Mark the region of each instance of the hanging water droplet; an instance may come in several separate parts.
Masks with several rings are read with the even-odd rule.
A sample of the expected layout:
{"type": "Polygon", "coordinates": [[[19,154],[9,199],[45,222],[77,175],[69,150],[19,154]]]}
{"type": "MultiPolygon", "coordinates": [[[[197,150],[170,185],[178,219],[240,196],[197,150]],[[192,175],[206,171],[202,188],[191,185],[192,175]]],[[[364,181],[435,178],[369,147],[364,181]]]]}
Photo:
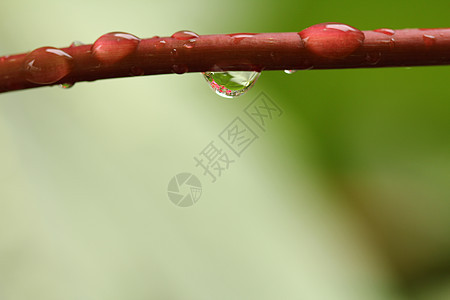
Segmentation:
{"type": "Polygon", "coordinates": [[[176,64],[172,66],[172,71],[177,74],[181,74],[180,75],[185,73],[188,72],[188,68],[187,66],[183,64],[179,64],[179,65],[176,64]]]}
{"type": "Polygon", "coordinates": [[[72,42],[70,46],[71,47],[75,47],[84,45],[85,44],[80,41],[76,40],[72,42]]]}
{"type": "Polygon", "coordinates": [[[192,39],[199,38],[199,35],[191,31],[177,31],[179,32],[175,32],[171,37],[176,39],[179,40],[188,40],[192,39]]]}
{"type": "Polygon", "coordinates": [[[93,44],[91,49],[95,57],[99,60],[104,63],[110,64],[115,63],[121,60],[134,52],[138,46],[140,39],[132,34],[120,32],[112,32],[104,35],[97,39],[93,44]]]}
{"type": "Polygon", "coordinates": [[[348,25],[339,23],[322,23],[307,28],[298,33],[306,48],[311,52],[317,55],[335,59],[344,58],[352,53],[362,45],[365,38],[364,33],[357,29],[348,25]]]}
{"type": "Polygon", "coordinates": [[[314,66],[310,60],[306,59],[305,59],[303,63],[303,67],[302,65],[301,70],[310,70],[314,69],[314,66]]]}
{"type": "Polygon", "coordinates": [[[61,84],[58,86],[64,89],[68,89],[74,86],[74,83],[64,83],[62,84],[61,84]]]}
{"type": "Polygon", "coordinates": [[[135,76],[141,76],[145,74],[144,70],[141,68],[137,66],[132,66],[130,69],[130,75],[135,76]]]}
{"type": "Polygon", "coordinates": [[[296,70],[284,70],[285,73],[291,75],[289,74],[293,74],[298,71],[296,70]]]}
{"type": "Polygon", "coordinates": [[[212,89],[219,95],[226,98],[233,98],[244,94],[252,87],[259,77],[261,73],[254,71],[230,71],[226,72],[203,72],[204,77],[207,81],[212,89]]]}
{"type": "Polygon", "coordinates": [[[25,58],[23,62],[23,68],[25,72],[25,78],[30,82],[38,84],[51,84],[58,81],[70,73],[72,66],[72,57],[65,52],[59,49],[51,47],[41,47],[30,52],[25,58]]]}

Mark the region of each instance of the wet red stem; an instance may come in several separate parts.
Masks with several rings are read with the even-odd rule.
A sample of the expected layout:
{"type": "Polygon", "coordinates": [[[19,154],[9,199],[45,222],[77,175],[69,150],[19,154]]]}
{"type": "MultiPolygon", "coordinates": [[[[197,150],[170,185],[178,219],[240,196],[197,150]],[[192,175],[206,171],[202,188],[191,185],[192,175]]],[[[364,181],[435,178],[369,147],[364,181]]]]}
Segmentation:
{"type": "Polygon", "coordinates": [[[360,31],[346,25],[334,23],[326,23],[313,26],[300,32],[278,33],[206,35],[200,36],[190,33],[161,38],[157,37],[140,40],[131,35],[115,39],[118,34],[102,36],[95,44],[48,50],[40,49],[29,53],[0,57],[0,92],[4,92],[58,84],[122,77],[174,73],[241,70],[246,71],[257,70],[365,68],[409,66],[444,65],[450,64],[450,28],[434,29],[405,29],[401,30],[381,29],[370,31],[360,31]],[[344,30],[338,26],[347,26],[344,30]]]}

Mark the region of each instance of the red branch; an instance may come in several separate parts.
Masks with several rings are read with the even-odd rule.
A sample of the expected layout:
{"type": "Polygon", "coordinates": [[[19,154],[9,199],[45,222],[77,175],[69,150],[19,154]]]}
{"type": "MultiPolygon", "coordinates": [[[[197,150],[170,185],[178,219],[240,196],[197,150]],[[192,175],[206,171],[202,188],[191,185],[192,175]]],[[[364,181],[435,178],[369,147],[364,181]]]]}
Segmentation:
{"type": "Polygon", "coordinates": [[[372,31],[361,31],[346,25],[334,23],[326,23],[313,26],[300,32],[278,33],[205,35],[199,36],[189,32],[182,32],[171,37],[142,39],[123,33],[113,33],[102,36],[92,45],[73,46],[66,48],[41,48],[29,53],[0,57],[0,92],[4,92],[50,85],[111,78],[172,73],[239,70],[246,71],[256,70],[317,69],[362,68],[437,65],[450,65],[450,28],[440,29],[406,29],[400,30],[380,29],[372,31]]]}

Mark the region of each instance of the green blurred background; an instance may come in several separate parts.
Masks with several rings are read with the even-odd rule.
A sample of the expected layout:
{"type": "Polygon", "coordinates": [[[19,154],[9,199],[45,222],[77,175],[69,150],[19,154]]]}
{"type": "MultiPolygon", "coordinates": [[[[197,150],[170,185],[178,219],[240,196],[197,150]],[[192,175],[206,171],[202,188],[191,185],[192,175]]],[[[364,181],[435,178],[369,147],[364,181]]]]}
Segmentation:
{"type": "MultiPolygon", "coordinates": [[[[346,299],[450,299],[450,67],[300,71],[292,75],[266,71],[248,94],[231,101],[215,96],[200,74],[151,76],[80,83],[67,91],[56,87],[13,92],[0,95],[0,300],[38,299],[346,299]],[[258,95],[263,91],[285,111],[246,151],[214,184],[204,177],[192,159],[258,95]],[[203,183],[203,193],[198,203],[188,209],[175,206],[167,197],[167,184],[174,174],[192,171],[203,183]]],[[[0,3],[0,55],[24,52],[45,45],[63,48],[76,39],[89,44],[108,31],[126,31],[141,37],[166,36],[184,28],[201,34],[298,31],[313,24],[330,21],[343,22],[364,30],[379,28],[449,27],[450,1],[234,1],[95,1],[17,0],[0,3]]]]}

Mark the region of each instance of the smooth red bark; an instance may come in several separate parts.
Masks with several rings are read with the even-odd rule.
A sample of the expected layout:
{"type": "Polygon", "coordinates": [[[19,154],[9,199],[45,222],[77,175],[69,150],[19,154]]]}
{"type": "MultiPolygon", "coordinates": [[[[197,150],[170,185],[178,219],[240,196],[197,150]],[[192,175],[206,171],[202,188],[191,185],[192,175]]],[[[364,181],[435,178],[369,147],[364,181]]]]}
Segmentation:
{"type": "MultiPolygon", "coordinates": [[[[334,57],[328,48],[324,52],[326,56],[320,55],[320,47],[339,47],[332,35],[329,40],[321,38],[314,45],[314,51],[308,48],[298,32],[279,33],[203,35],[193,39],[179,39],[171,37],[142,39],[133,52],[119,60],[112,58],[110,63],[106,59],[100,60],[92,53],[92,45],[85,45],[60,49],[71,56],[70,63],[71,71],[57,82],[42,84],[33,83],[28,80],[24,61],[27,54],[22,54],[0,57],[0,92],[10,91],[64,83],[71,83],[111,78],[172,73],[215,71],[248,70],[323,69],[391,67],[405,66],[450,65],[450,27],[440,29],[406,29],[400,30],[380,29],[372,31],[362,31],[365,40],[353,52],[343,57],[334,57]]],[[[125,44],[126,49],[121,49],[122,45],[118,44],[116,50],[111,50],[111,56],[116,57],[115,53],[129,52],[130,45],[125,44]]]]}

